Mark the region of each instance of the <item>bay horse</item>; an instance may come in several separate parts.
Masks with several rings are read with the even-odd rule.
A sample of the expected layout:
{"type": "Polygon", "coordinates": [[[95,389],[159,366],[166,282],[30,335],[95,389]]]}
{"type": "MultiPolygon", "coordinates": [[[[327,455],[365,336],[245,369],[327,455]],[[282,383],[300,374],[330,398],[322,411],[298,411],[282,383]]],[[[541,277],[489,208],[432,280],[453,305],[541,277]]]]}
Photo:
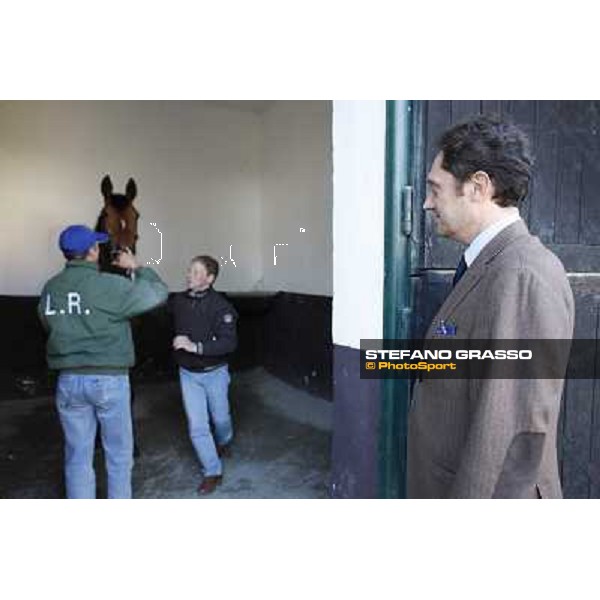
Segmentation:
{"type": "Polygon", "coordinates": [[[136,243],[138,238],[137,227],[138,220],[140,215],[132,203],[137,195],[137,187],[133,178],[129,179],[126,185],[125,194],[114,193],[112,182],[109,175],[105,175],[101,182],[101,192],[104,199],[104,205],[98,217],[95,230],[99,232],[107,233],[110,237],[110,241],[100,245],[99,267],[101,271],[117,273],[127,275],[124,270],[111,264],[118,252],[127,248],[136,254],[136,243]]]}
{"type": "MultiPolygon", "coordinates": [[[[97,219],[95,231],[109,234],[110,239],[107,243],[98,245],[100,249],[99,264],[100,271],[117,274],[127,277],[132,276],[128,271],[112,264],[118,253],[128,248],[134,255],[136,251],[136,243],[138,238],[137,227],[140,214],[132,204],[137,195],[137,187],[133,178],[129,179],[126,185],[125,194],[114,193],[112,181],[107,173],[101,181],[101,193],[104,199],[104,205],[97,219]]],[[[140,453],[136,440],[137,438],[132,410],[132,418],[134,449],[134,457],[138,457],[140,453]]],[[[134,335],[139,323],[133,318],[131,322],[134,335]]],[[[131,400],[132,406],[134,401],[134,388],[131,384],[131,400]]]]}

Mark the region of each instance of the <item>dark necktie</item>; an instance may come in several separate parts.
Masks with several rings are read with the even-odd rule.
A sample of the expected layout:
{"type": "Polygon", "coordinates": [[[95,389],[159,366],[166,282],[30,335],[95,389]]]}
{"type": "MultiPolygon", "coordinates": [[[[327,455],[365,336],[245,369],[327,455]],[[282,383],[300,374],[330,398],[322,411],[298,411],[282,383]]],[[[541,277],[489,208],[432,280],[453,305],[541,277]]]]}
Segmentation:
{"type": "Polygon", "coordinates": [[[467,265],[463,254],[461,257],[453,278],[453,288],[457,284],[467,270],[467,265]]]}

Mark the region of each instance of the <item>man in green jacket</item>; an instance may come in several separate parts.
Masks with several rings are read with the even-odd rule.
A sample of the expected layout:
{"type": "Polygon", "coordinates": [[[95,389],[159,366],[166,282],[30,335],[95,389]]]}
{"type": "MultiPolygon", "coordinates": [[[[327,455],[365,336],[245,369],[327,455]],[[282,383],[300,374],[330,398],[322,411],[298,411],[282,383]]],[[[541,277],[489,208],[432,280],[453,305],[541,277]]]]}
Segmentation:
{"type": "Polygon", "coordinates": [[[59,246],[67,261],[65,268],[44,285],[37,311],[48,334],[47,357],[49,368],[60,371],[57,383],[56,403],[65,438],[65,479],[68,498],[96,498],[96,487],[93,460],[96,431],[99,422],[105,456],[109,498],[131,498],[131,472],[133,464],[133,443],[128,370],[136,362],[129,319],[154,308],[166,301],[168,296],[168,287],[152,269],[138,266],[134,255],[128,250],[120,253],[113,264],[132,272],[132,280],[118,275],[98,272],[99,243],[108,241],[108,235],[95,232],[83,225],[72,225],[61,232],[59,246]]]}

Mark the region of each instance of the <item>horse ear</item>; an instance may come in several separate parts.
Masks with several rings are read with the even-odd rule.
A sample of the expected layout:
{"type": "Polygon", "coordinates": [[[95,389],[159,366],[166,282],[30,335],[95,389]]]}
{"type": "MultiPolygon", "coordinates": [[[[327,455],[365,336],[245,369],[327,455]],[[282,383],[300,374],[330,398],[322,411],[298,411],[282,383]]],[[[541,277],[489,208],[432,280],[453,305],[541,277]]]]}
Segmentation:
{"type": "Polygon", "coordinates": [[[104,198],[107,200],[112,196],[113,186],[109,175],[105,175],[101,182],[101,192],[104,198]]]}
{"type": "Polygon", "coordinates": [[[131,202],[136,198],[137,192],[137,187],[135,182],[133,178],[130,178],[127,183],[126,187],[126,191],[125,195],[127,199],[131,202]]]}

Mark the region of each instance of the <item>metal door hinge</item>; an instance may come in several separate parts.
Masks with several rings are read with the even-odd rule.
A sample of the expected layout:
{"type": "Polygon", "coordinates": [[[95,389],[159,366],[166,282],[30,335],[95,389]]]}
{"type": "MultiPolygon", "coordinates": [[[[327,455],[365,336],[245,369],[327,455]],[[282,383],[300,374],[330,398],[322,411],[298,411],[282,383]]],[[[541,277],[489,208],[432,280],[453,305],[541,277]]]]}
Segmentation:
{"type": "Polygon", "coordinates": [[[404,186],[402,189],[402,202],[401,225],[401,231],[405,236],[410,237],[412,231],[413,199],[413,186],[404,186]]]}

